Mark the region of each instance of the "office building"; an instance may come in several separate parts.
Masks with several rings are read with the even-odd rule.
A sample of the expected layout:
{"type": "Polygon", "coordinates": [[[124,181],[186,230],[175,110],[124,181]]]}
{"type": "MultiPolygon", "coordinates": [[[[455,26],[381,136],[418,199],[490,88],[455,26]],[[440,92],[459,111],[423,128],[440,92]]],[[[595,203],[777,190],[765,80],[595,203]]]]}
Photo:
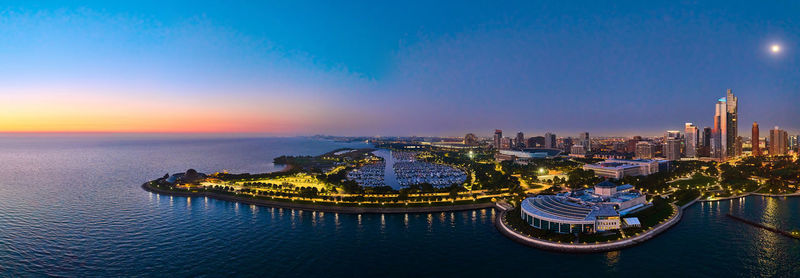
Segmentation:
{"type": "Polygon", "coordinates": [[[686,157],[692,158],[697,156],[698,129],[694,124],[690,123],[685,123],[685,151],[686,157]]]}
{"type": "Polygon", "coordinates": [[[743,152],[743,138],[740,136],[739,135],[736,139],[735,144],[735,156],[741,156],[743,152]]]}
{"type": "Polygon", "coordinates": [[[776,126],[774,129],[770,130],[769,140],[768,145],[769,143],[769,155],[783,155],[787,153],[788,147],[788,133],[785,131],[780,129],[776,126]]]}
{"type": "Polygon", "coordinates": [[[601,162],[593,164],[586,164],[581,167],[585,170],[593,170],[596,176],[608,178],[619,179],[629,176],[639,176],[648,175],[659,172],[663,169],[669,169],[668,161],[662,160],[638,159],[607,159],[601,162]]]}
{"type": "Polygon", "coordinates": [[[646,141],[641,141],[636,144],[635,155],[635,157],[639,159],[649,159],[654,157],[655,151],[654,145],[650,142],[646,141]]]}
{"type": "Polygon", "coordinates": [[[664,151],[664,154],[668,161],[677,161],[681,159],[681,139],[677,138],[670,138],[666,140],[664,151]]]}
{"type": "Polygon", "coordinates": [[[496,129],[494,134],[493,141],[493,145],[495,149],[500,149],[502,137],[502,130],[496,129]]]}
{"type": "Polygon", "coordinates": [[[752,154],[753,156],[757,156],[761,155],[760,144],[759,139],[760,141],[759,127],[757,122],[753,122],[752,127],[751,141],[752,149],[752,154]]]}
{"type": "Polygon", "coordinates": [[[718,160],[723,161],[730,157],[735,156],[735,141],[738,136],[737,128],[738,112],[738,98],[733,94],[731,89],[728,89],[725,97],[718,99],[715,109],[714,126],[712,133],[712,144],[711,149],[712,157],[718,160]]]}
{"type": "Polygon", "coordinates": [[[549,133],[545,133],[544,140],[545,138],[544,147],[544,148],[548,148],[555,149],[556,147],[556,135],[548,132],[549,133]]]}
{"type": "Polygon", "coordinates": [[[581,145],[573,145],[570,150],[570,156],[583,157],[585,156],[587,152],[586,152],[585,148],[581,145]]]}
{"type": "Polygon", "coordinates": [[[584,148],[586,152],[590,152],[591,150],[591,142],[590,137],[588,132],[584,132],[579,135],[580,144],[581,144],[584,148]]]}
{"type": "Polygon", "coordinates": [[[514,143],[516,148],[524,148],[526,144],[524,137],[524,135],[521,131],[516,134],[516,138],[514,143]]]}
{"type": "Polygon", "coordinates": [[[680,131],[670,130],[671,131],[666,131],[665,134],[664,139],[665,141],[669,139],[679,139],[680,137],[680,131]]]}
{"type": "Polygon", "coordinates": [[[500,148],[498,149],[511,149],[513,145],[513,139],[509,137],[502,137],[500,143],[500,148]]]}

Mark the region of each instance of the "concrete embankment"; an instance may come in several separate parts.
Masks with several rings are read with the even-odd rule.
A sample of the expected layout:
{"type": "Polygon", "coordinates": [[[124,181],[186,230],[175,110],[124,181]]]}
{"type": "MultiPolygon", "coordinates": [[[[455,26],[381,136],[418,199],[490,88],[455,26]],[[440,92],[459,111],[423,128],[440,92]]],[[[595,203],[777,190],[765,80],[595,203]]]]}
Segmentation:
{"type": "MultiPolygon", "coordinates": [[[[530,237],[517,232],[507,226],[503,219],[508,211],[503,211],[497,215],[495,223],[496,227],[502,234],[519,243],[532,247],[551,251],[573,253],[585,253],[606,252],[626,248],[637,245],[646,241],[667,230],[679,222],[681,219],[684,210],[673,204],[672,207],[677,213],[667,221],[657,225],[652,229],[645,232],[639,235],[611,242],[585,244],[579,243],[559,243],[530,237]]],[[[693,202],[684,206],[685,208],[694,203],[693,202]]]]}
{"type": "Polygon", "coordinates": [[[143,183],[142,188],[147,191],[159,194],[182,197],[207,197],[226,201],[237,202],[259,206],[324,212],[343,213],[353,214],[374,213],[380,214],[403,213],[430,213],[473,210],[490,208],[494,208],[495,204],[491,202],[471,204],[441,206],[419,207],[343,207],[328,205],[306,204],[258,199],[221,194],[210,192],[178,192],[165,190],[149,186],[149,183],[143,183]]]}

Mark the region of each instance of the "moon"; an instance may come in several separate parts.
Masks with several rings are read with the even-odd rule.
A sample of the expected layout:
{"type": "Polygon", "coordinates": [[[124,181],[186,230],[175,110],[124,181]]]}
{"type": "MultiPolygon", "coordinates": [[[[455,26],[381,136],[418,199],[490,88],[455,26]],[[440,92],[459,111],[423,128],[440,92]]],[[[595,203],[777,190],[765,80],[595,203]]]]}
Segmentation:
{"type": "Polygon", "coordinates": [[[777,44],[772,44],[774,45],[771,45],[770,49],[772,53],[779,53],[781,50],[781,46],[777,44]]]}

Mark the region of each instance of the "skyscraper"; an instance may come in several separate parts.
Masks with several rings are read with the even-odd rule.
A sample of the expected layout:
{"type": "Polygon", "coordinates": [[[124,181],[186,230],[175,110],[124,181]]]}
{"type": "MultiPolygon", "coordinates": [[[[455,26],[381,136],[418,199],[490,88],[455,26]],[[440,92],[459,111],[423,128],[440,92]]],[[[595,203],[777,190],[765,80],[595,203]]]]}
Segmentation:
{"type": "Polygon", "coordinates": [[[788,133],[785,131],[780,129],[777,125],[774,129],[770,130],[769,147],[769,155],[783,155],[787,153],[788,145],[788,133]]]}
{"type": "Polygon", "coordinates": [[[743,140],[742,136],[737,136],[734,146],[735,152],[735,156],[741,156],[743,152],[743,140]]]}
{"type": "Polygon", "coordinates": [[[753,156],[757,156],[761,155],[761,152],[759,144],[760,137],[759,131],[759,127],[757,122],[753,122],[752,127],[751,143],[752,145],[752,154],[753,156]]]}
{"type": "Polygon", "coordinates": [[[718,99],[715,107],[714,128],[712,132],[711,152],[713,157],[719,160],[725,160],[729,157],[735,156],[735,141],[737,136],[738,102],[737,97],[733,94],[731,89],[728,89],[725,97],[718,99]]]}
{"type": "Polygon", "coordinates": [[[712,136],[712,128],[710,127],[704,127],[702,135],[702,143],[703,147],[710,148],[712,136]]]}
{"type": "Polygon", "coordinates": [[[507,150],[512,148],[513,146],[513,139],[509,137],[502,137],[500,141],[500,148],[498,149],[502,149],[507,150]]]}
{"type": "Polygon", "coordinates": [[[552,149],[556,148],[556,135],[552,133],[548,132],[549,133],[545,133],[545,140],[544,147],[547,148],[552,148],[552,149]]]}
{"type": "Polygon", "coordinates": [[[495,150],[496,149],[500,149],[502,136],[502,130],[496,129],[494,135],[493,140],[495,150]]]}
{"type": "Polygon", "coordinates": [[[653,157],[654,151],[655,153],[654,147],[651,142],[645,141],[639,141],[636,145],[635,156],[640,159],[646,159],[653,158],[653,157]]]}
{"type": "Polygon", "coordinates": [[[670,138],[666,140],[666,142],[664,152],[664,154],[667,159],[668,160],[672,161],[676,161],[681,159],[681,140],[677,138],[670,138]]]}
{"type": "Polygon", "coordinates": [[[666,131],[665,134],[664,138],[665,140],[670,139],[676,139],[680,138],[680,131],[672,130],[668,130],[670,131],[666,131]]]}
{"type": "Polygon", "coordinates": [[[579,135],[579,139],[581,144],[587,152],[590,151],[591,151],[591,144],[590,137],[588,132],[584,132],[579,135]]]}
{"type": "Polygon", "coordinates": [[[696,126],[691,123],[685,123],[685,144],[686,152],[685,150],[686,157],[696,157],[697,151],[696,153],[698,138],[698,130],[697,126],[696,126]]]}
{"type": "Polygon", "coordinates": [[[516,135],[515,144],[517,148],[524,148],[526,143],[524,138],[524,134],[522,132],[518,132],[516,135]]]}

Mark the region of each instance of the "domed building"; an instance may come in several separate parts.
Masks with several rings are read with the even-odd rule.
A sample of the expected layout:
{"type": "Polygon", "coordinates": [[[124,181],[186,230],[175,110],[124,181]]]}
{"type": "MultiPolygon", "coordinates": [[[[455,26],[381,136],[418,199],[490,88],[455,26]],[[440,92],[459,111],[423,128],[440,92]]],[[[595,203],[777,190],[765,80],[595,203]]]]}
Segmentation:
{"type": "Polygon", "coordinates": [[[548,230],[559,233],[592,233],[620,229],[622,225],[620,217],[640,210],[649,206],[644,195],[637,191],[630,185],[617,185],[608,181],[604,181],[598,184],[593,188],[572,192],[553,195],[542,195],[526,198],[521,205],[521,217],[530,225],[538,229],[548,230]]]}

